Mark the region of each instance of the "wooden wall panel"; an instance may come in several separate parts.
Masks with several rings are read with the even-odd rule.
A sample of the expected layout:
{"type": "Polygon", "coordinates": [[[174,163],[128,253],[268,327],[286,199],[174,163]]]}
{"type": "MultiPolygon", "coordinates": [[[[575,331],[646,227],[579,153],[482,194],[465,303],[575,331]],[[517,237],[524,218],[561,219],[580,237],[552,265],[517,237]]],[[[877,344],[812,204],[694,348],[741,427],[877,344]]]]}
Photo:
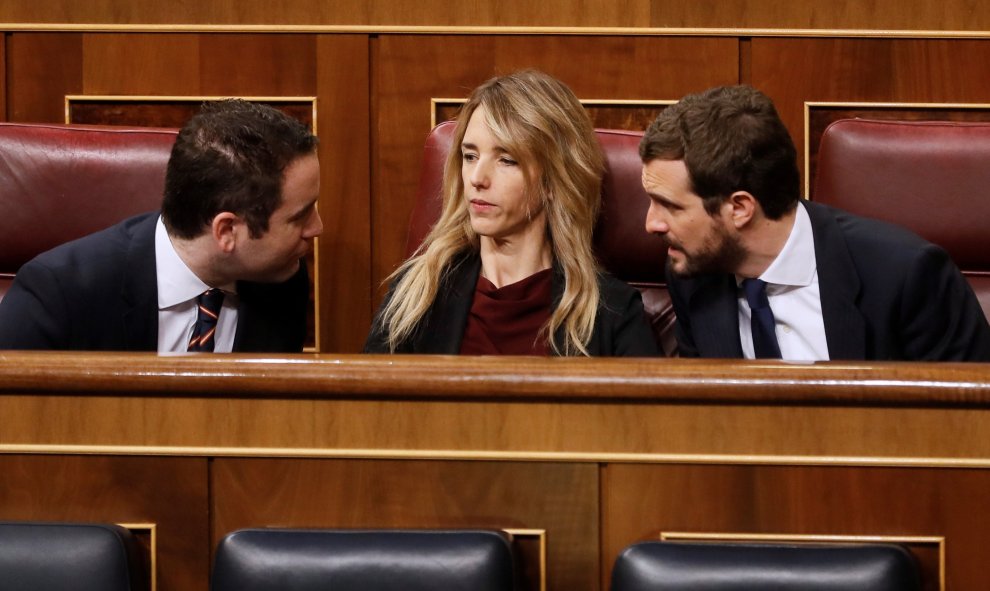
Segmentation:
{"type": "Polygon", "coordinates": [[[7,121],[9,116],[7,112],[7,86],[6,47],[11,34],[5,33],[0,36],[0,121],[7,121]]]}
{"type": "MultiPolygon", "coordinates": [[[[990,473],[984,470],[942,469],[693,465],[607,465],[603,470],[602,506],[603,516],[603,562],[606,577],[621,549],[637,540],[656,539],[660,532],[852,535],[901,537],[924,536],[945,536],[946,589],[980,589],[990,587],[990,574],[982,565],[984,533],[990,525],[990,516],[983,508],[990,485],[990,473]]],[[[937,564],[925,559],[926,589],[938,589],[930,583],[937,578],[937,564]]]]}
{"type": "Polygon", "coordinates": [[[141,95],[196,95],[202,93],[199,84],[199,35],[161,34],[85,34],[83,40],[83,88],[81,94],[101,95],[110,94],[141,95]]]}
{"type": "Polygon", "coordinates": [[[408,221],[417,186],[423,144],[430,127],[430,98],[463,98],[477,85],[492,76],[526,67],[539,68],[565,81],[581,99],[676,99],[684,94],[718,84],[738,82],[738,41],[729,38],[537,37],[386,36],[378,39],[378,54],[374,63],[377,103],[373,134],[374,152],[372,190],[372,280],[376,286],[403,260],[408,221]]]}
{"type": "Polygon", "coordinates": [[[990,31],[990,13],[983,4],[966,0],[948,0],[937,3],[921,0],[848,0],[826,3],[814,0],[779,2],[772,0],[621,0],[589,0],[578,2],[571,0],[476,2],[451,3],[443,0],[338,0],[331,2],[312,0],[273,3],[265,0],[217,0],[179,5],[127,0],[51,0],[41,3],[24,0],[8,0],[0,5],[0,22],[19,23],[216,24],[432,26],[521,26],[781,28],[959,30],[990,31]]]}
{"type": "Polygon", "coordinates": [[[207,548],[209,541],[207,486],[207,460],[202,458],[93,457],[79,456],[0,455],[0,519],[19,520],[129,523],[151,523],[156,525],[158,586],[159,591],[207,591],[209,566],[207,548]]]}
{"type": "Polygon", "coordinates": [[[212,481],[214,529],[213,547],[223,535],[239,528],[264,526],[348,528],[404,527],[545,529],[548,549],[548,590],[594,589],[599,576],[598,551],[598,476],[596,464],[564,464],[479,462],[336,460],[218,459],[213,462],[212,481]]]}
{"type": "Polygon", "coordinates": [[[990,103],[990,40],[932,40],[767,38],[752,40],[752,84],[772,97],[800,152],[804,144],[804,102],[830,101],[990,103]]]}
{"type": "Polygon", "coordinates": [[[33,33],[15,33],[9,35],[7,49],[8,84],[7,89],[7,109],[9,120],[21,122],[64,122],[64,95],[81,93],[83,87],[82,70],[83,36],[79,34],[33,33]]]}
{"type": "Polygon", "coordinates": [[[318,113],[318,128],[321,139],[321,192],[320,211],[325,230],[319,241],[319,273],[321,350],[328,352],[360,352],[371,320],[371,313],[368,303],[372,297],[370,227],[371,220],[370,105],[371,101],[369,40],[365,35],[337,36],[318,36],[315,70],[317,79],[318,113]]]}

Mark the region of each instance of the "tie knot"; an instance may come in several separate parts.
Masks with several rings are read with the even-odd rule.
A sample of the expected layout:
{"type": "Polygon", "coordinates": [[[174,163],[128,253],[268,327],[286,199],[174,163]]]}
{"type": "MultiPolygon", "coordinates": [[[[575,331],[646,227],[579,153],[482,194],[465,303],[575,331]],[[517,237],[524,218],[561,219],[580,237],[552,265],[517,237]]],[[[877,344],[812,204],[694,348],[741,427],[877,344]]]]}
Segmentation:
{"type": "Polygon", "coordinates": [[[742,285],[747,302],[751,310],[760,310],[769,308],[769,302],[766,293],[766,282],[759,279],[752,278],[743,280],[742,285]]]}
{"type": "Polygon", "coordinates": [[[224,293],[221,289],[211,288],[199,295],[197,299],[198,305],[208,313],[213,315],[214,319],[218,316],[224,299],[224,293]]]}

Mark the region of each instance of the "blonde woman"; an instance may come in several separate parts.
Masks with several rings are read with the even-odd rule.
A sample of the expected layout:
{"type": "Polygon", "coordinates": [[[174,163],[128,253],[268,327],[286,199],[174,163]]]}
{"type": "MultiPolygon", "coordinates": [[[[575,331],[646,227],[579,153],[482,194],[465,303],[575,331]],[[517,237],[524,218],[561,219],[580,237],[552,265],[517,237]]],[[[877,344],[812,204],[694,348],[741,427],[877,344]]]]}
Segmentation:
{"type": "Polygon", "coordinates": [[[466,354],[648,356],[657,355],[656,344],[644,315],[639,292],[599,270],[592,251],[592,232],[600,205],[600,186],[605,163],[588,116],[573,93],[563,83],[543,73],[530,70],[492,79],[475,89],[460,112],[444,174],[442,215],[415,254],[391,276],[391,288],[375,319],[364,349],[368,352],[466,354]]]}

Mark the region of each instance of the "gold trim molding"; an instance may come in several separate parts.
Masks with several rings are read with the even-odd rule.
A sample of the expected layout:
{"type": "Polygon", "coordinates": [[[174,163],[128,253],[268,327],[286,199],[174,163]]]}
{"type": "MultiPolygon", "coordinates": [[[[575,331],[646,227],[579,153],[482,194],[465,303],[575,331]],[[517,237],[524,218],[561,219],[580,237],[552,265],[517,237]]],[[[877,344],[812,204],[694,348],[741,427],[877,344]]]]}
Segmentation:
{"type": "Polygon", "coordinates": [[[706,541],[735,542],[783,542],[832,544],[837,543],[864,544],[868,543],[899,544],[934,545],[938,547],[939,567],[939,591],[945,591],[945,536],[901,536],[879,535],[843,535],[756,533],[688,532],[660,532],[659,538],[664,541],[693,541],[702,542],[706,541]]]}
{"type": "Polygon", "coordinates": [[[574,452],[423,450],[236,447],[137,446],[0,444],[0,455],[22,454],[37,455],[55,454],[68,455],[133,455],[187,457],[345,459],[449,460],[456,461],[473,460],[484,461],[594,463],[736,465],[878,467],[961,469],[990,469],[990,458],[891,457],[791,455],[697,454],[574,452]]]}
{"type": "MultiPolygon", "coordinates": [[[[645,107],[668,106],[674,104],[679,101],[668,99],[579,99],[579,101],[584,107],[592,106],[597,107],[618,106],[623,107],[638,106],[645,107]]],[[[439,107],[449,105],[462,105],[468,100],[465,98],[435,97],[431,97],[430,102],[430,126],[432,130],[438,123],[436,119],[437,112],[439,107]]]]}
{"type": "Polygon", "coordinates": [[[117,523],[117,525],[133,532],[139,532],[148,533],[150,540],[150,554],[149,571],[148,575],[150,579],[149,591],[157,591],[157,539],[158,535],[157,530],[157,524],[153,523],[117,523]]]}
{"type": "Polygon", "coordinates": [[[0,23],[0,31],[6,32],[161,33],[216,33],[355,34],[480,35],[574,35],[597,36],[700,36],[723,37],[813,37],[941,39],[990,39],[990,31],[904,29],[762,28],[676,27],[517,26],[344,25],[322,25],[198,24],[193,23],[179,24],[41,23],[0,23]]]}
{"type": "Polygon", "coordinates": [[[516,537],[535,538],[538,540],[539,548],[539,591],[547,591],[547,534],[546,529],[503,528],[502,530],[514,538],[516,537]]]}

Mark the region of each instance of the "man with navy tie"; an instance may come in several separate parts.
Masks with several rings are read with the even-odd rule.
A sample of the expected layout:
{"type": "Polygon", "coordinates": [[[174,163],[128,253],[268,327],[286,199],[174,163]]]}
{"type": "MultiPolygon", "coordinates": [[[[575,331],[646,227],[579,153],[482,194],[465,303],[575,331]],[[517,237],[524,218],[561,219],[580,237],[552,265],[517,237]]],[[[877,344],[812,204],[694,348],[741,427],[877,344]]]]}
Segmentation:
{"type": "Polygon", "coordinates": [[[663,237],[667,246],[668,284],[677,318],[676,335],[682,357],[779,358],[794,360],[990,360],[990,327],[970,286],[944,250],[901,228],[800,199],[796,149],[770,98],[749,86],[719,87],[685,98],[664,110],[647,130],[640,145],[644,187],[651,200],[645,230],[663,237]]]}
{"type": "Polygon", "coordinates": [[[315,137],[304,125],[270,107],[235,99],[209,103],[181,129],[168,161],[162,211],[141,215],[42,254],[23,266],[0,306],[0,349],[100,350],[178,352],[299,352],[305,340],[309,290],[306,266],[300,262],[323,227],[316,207],[321,179],[315,137]]]}

